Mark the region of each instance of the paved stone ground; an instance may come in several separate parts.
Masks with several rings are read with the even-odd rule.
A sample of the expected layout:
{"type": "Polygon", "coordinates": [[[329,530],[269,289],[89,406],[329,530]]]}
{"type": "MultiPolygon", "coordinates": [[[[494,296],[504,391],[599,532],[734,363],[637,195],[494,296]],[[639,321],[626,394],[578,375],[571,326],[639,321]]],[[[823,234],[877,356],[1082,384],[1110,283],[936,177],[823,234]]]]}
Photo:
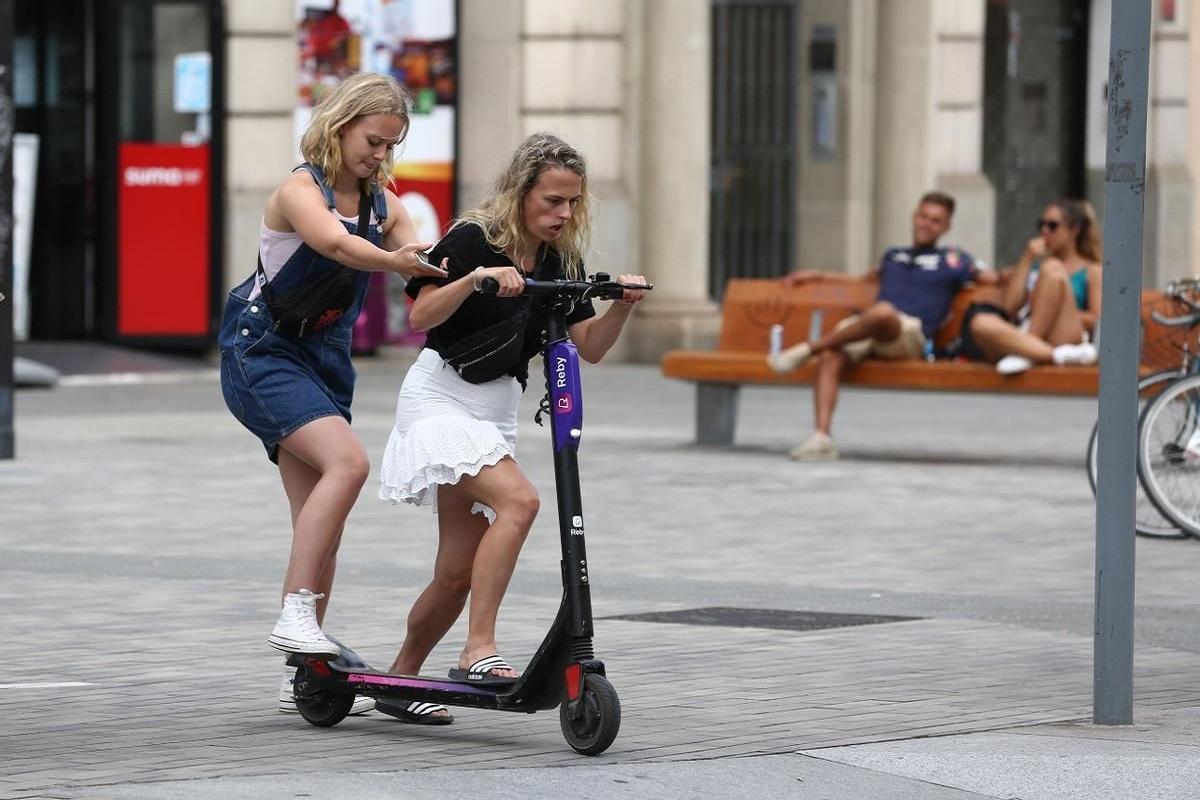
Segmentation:
{"type": "MultiPolygon", "coordinates": [[[[831,464],[793,465],[782,454],[809,431],[805,391],[746,391],[737,448],[721,451],[691,446],[691,392],[644,367],[586,368],[587,420],[581,459],[596,617],[713,605],[914,615],[920,620],[808,632],[598,620],[596,646],[623,701],[622,733],[610,751],[584,763],[614,778],[607,796],[621,797],[619,775],[644,796],[702,796],[703,775],[723,763],[727,780],[743,783],[764,756],[757,796],[821,796],[820,785],[855,786],[853,796],[965,797],[982,790],[889,762],[886,742],[1086,719],[1091,712],[1093,514],[1081,460],[1095,405],[1085,400],[890,393],[845,393],[836,434],[848,458],[831,464]],[[694,765],[686,780],[661,771],[671,762],[694,765]],[[894,775],[887,792],[872,787],[872,770],[894,775]]],[[[465,774],[487,775],[518,797],[528,770],[577,765],[552,712],[527,716],[457,709],[453,727],[420,729],[374,714],[323,731],[273,710],[280,662],[265,645],[287,547],[286,506],[271,466],[221,405],[213,371],[129,382],[91,378],[17,396],[18,460],[0,465],[0,598],[11,611],[0,623],[8,670],[0,682],[0,797],[303,796],[305,782],[383,774],[423,796],[444,779],[465,792],[465,774]],[[88,684],[58,688],[21,688],[55,682],[88,684]]],[[[352,516],[341,554],[338,588],[327,626],[376,665],[390,661],[411,601],[430,572],[434,525],[426,512],[380,504],[370,483],[352,516]]],[[[1200,634],[1194,585],[1200,542],[1139,541],[1136,691],[1139,718],[1200,705],[1200,634]]],[[[551,503],[545,504],[501,615],[501,645],[518,664],[536,647],[558,601],[558,551],[551,503]]],[[[363,361],[355,425],[375,460],[383,448],[404,359],[363,361]]],[[[519,458],[546,498],[553,494],[546,432],[524,421],[519,458]]],[[[430,659],[430,674],[451,665],[462,638],[461,624],[430,659]]],[[[530,392],[521,419],[529,420],[537,398],[530,392]]]]}

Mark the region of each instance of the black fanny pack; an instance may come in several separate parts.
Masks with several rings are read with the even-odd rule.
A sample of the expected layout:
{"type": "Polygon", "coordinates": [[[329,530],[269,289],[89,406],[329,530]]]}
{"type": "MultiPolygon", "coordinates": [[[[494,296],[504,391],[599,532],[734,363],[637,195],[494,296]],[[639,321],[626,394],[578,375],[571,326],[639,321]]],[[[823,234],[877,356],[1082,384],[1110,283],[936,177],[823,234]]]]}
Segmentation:
{"type": "Polygon", "coordinates": [[[456,341],[440,353],[444,361],[456,371],[465,381],[475,384],[485,383],[507,375],[513,375],[524,384],[521,360],[529,315],[529,299],[524,297],[519,311],[510,317],[456,341]]]}
{"type": "MultiPolygon", "coordinates": [[[[259,255],[257,269],[260,290],[279,329],[300,337],[307,332],[319,331],[336,321],[353,305],[356,295],[357,274],[355,270],[339,265],[327,271],[321,276],[280,294],[269,292],[269,284],[259,255]]],[[[361,195],[356,235],[367,237],[372,201],[371,193],[367,192],[361,195]]]]}

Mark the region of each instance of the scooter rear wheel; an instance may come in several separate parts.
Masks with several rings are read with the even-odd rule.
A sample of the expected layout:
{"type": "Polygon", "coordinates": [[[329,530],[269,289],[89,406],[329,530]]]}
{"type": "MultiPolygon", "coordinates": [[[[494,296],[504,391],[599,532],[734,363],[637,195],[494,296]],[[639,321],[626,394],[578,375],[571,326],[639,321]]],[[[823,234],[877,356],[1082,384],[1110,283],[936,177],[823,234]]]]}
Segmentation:
{"type": "Polygon", "coordinates": [[[312,725],[320,727],[331,727],[342,721],[348,714],[355,700],[354,692],[343,693],[335,692],[325,688],[317,688],[310,683],[311,675],[306,667],[302,667],[298,669],[294,683],[294,697],[297,709],[303,718],[312,725]]]}
{"type": "Polygon", "coordinates": [[[616,691],[606,678],[597,674],[586,674],[580,701],[573,717],[568,700],[560,705],[560,722],[563,733],[569,745],[582,755],[597,755],[605,751],[616,738],[620,725],[620,703],[616,691]]]}

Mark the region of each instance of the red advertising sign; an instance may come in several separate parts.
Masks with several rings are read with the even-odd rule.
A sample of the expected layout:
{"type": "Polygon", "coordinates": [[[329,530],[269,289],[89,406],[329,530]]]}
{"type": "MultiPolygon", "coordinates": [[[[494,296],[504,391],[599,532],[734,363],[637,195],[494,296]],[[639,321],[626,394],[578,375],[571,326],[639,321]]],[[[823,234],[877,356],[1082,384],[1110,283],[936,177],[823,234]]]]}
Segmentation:
{"type": "Polygon", "coordinates": [[[119,146],[117,333],[122,336],[207,336],[209,332],[210,239],[210,147],[144,143],[123,143],[119,146]]]}

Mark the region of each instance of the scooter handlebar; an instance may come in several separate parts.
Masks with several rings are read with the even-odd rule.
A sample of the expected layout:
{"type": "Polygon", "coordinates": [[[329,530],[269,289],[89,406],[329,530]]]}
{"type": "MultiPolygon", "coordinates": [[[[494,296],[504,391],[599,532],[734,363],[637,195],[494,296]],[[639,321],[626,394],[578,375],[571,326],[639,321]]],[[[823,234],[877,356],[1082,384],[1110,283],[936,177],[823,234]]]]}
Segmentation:
{"type": "MultiPolygon", "coordinates": [[[[653,284],[628,284],[610,280],[602,273],[587,281],[569,280],[541,280],[525,279],[525,293],[537,296],[562,294],[572,295],[579,299],[594,298],[613,300],[621,299],[624,295],[625,290],[653,290],[653,284]]],[[[499,282],[494,278],[488,277],[482,279],[478,291],[483,294],[495,295],[499,288],[499,282]]]]}

